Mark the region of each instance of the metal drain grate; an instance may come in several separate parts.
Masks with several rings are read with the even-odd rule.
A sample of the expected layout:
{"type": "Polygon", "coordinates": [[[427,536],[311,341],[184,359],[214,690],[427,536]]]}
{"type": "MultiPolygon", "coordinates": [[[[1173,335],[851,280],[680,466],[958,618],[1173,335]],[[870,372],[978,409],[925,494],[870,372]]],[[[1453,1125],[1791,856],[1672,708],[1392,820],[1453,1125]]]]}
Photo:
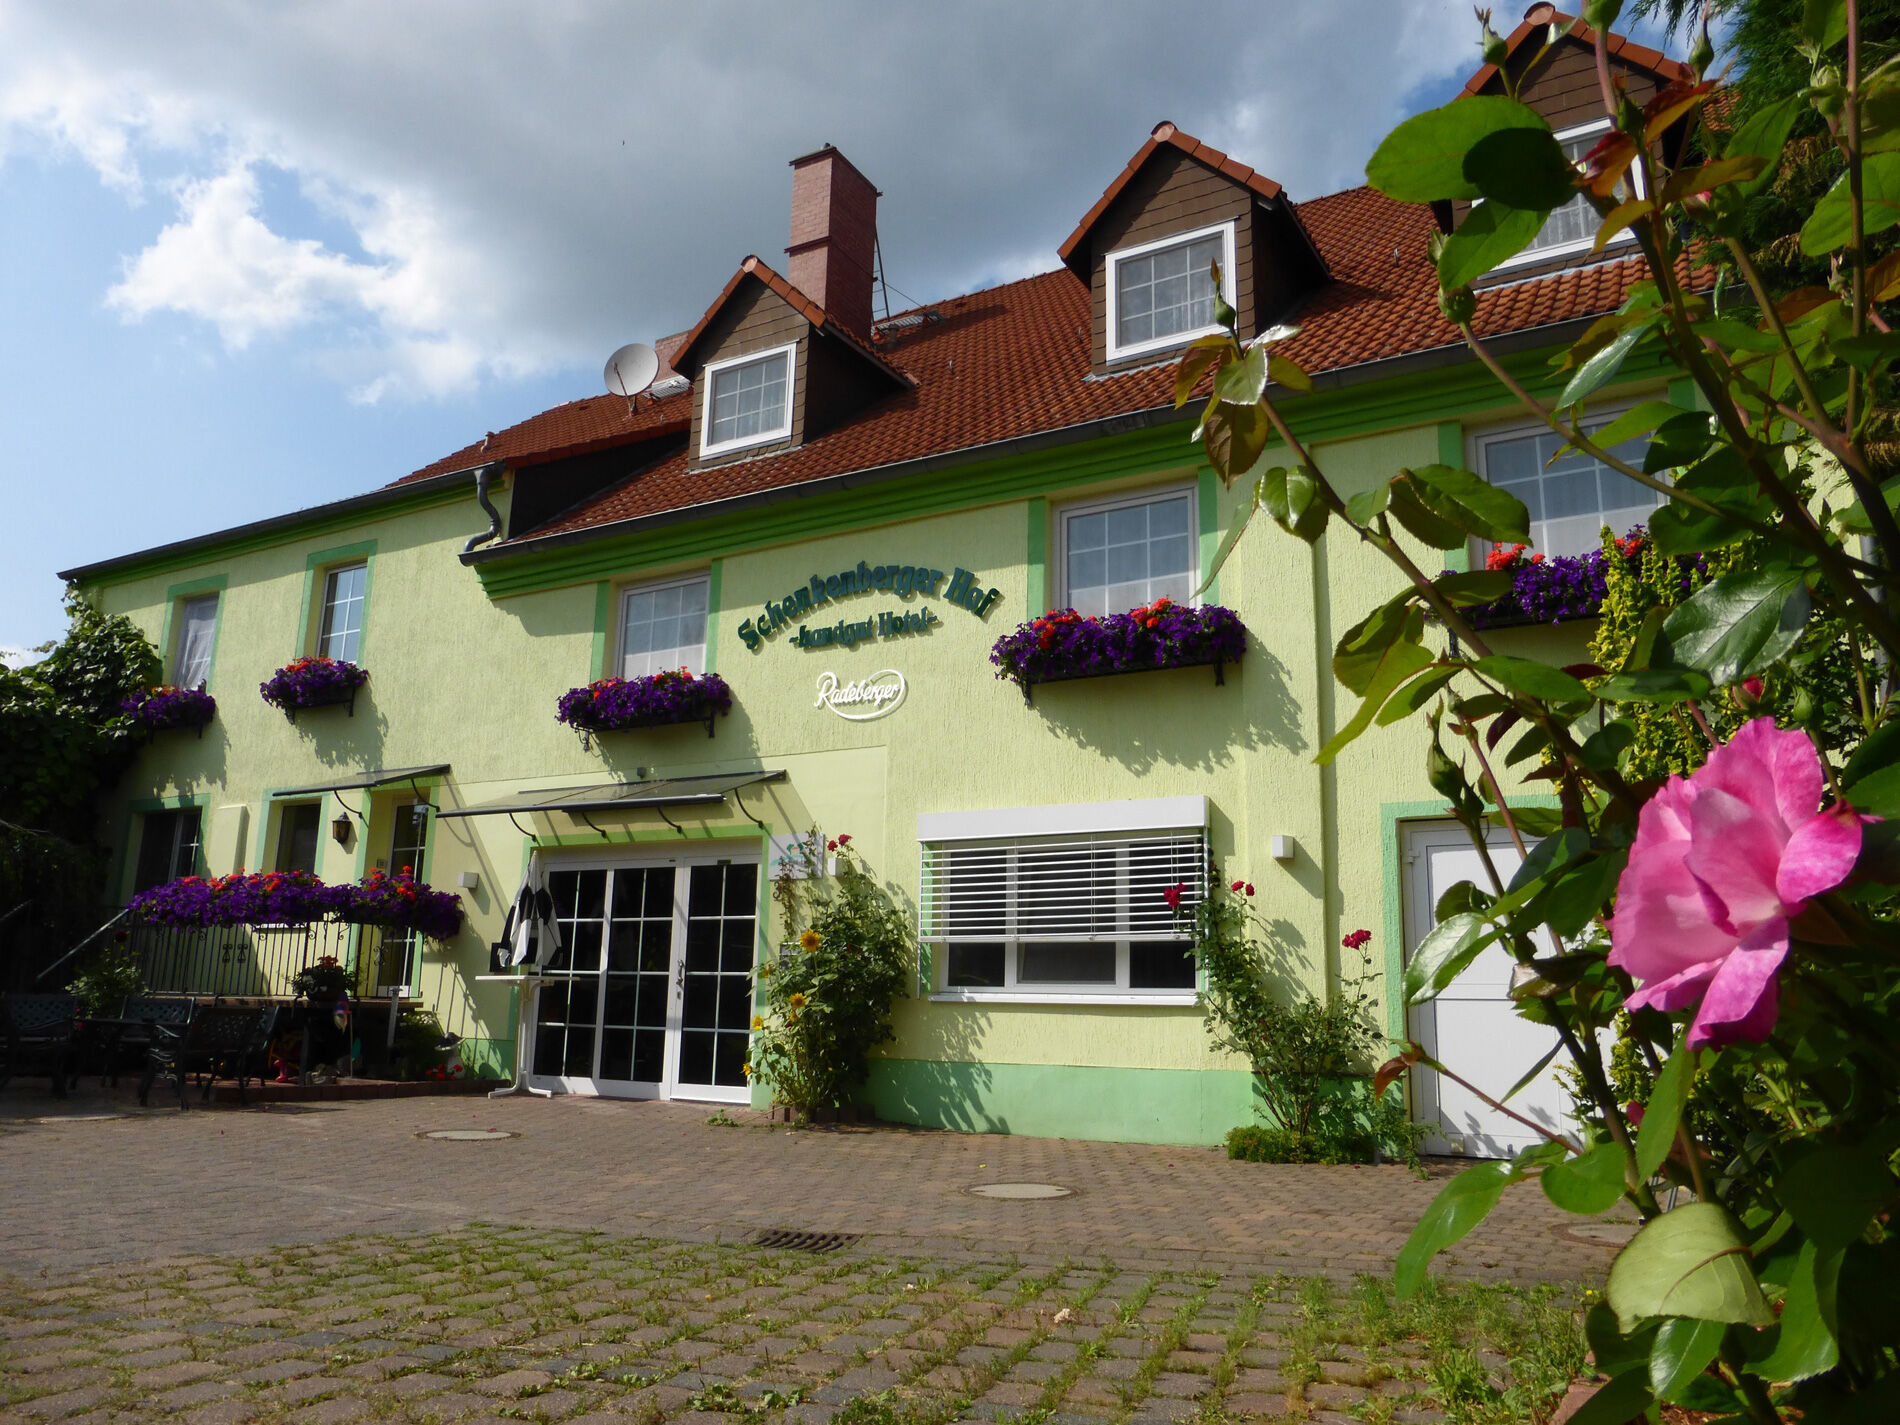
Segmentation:
{"type": "Polygon", "coordinates": [[[758,1232],[751,1240],[752,1245],[776,1249],[804,1251],[818,1253],[834,1251],[860,1240],[862,1234],[852,1233],[802,1231],[789,1229],[769,1229],[758,1232]]]}

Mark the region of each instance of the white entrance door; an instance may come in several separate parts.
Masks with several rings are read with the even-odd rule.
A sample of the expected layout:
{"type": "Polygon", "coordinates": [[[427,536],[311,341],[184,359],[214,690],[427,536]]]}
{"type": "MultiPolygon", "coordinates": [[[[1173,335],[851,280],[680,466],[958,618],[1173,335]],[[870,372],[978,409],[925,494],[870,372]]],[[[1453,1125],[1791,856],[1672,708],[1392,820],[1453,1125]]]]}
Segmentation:
{"type": "Polygon", "coordinates": [[[531,1019],[533,1039],[530,1081],[538,1087],[630,1097],[664,1097],[744,1103],[749,1093],[743,1069],[749,1049],[753,955],[757,936],[758,862],[683,859],[669,862],[550,863],[544,875],[561,934],[562,950],[545,968],[531,1019]]]}
{"type": "MultiPolygon", "coordinates": [[[[1508,994],[1515,962],[1505,947],[1488,946],[1441,996],[1408,1010],[1410,1031],[1432,1057],[1495,1099],[1501,1099],[1558,1042],[1554,1031],[1518,1017],[1508,994]]],[[[1539,1135],[1438,1073],[1420,1068],[1412,1076],[1413,1117],[1429,1127],[1425,1151],[1502,1159],[1541,1140],[1539,1135]]],[[[1431,822],[1406,826],[1403,841],[1406,940],[1408,956],[1435,923],[1435,907],[1443,894],[1462,880],[1492,890],[1482,861],[1465,829],[1454,823],[1431,822]]],[[[1557,1071],[1570,1061],[1563,1052],[1508,1102],[1512,1110],[1557,1132],[1570,1131],[1570,1096],[1557,1071]]],[[[1498,872],[1507,884],[1521,861],[1505,832],[1495,831],[1488,847],[1498,872]]],[[[1553,953],[1547,932],[1540,932],[1540,953],[1553,953]]]]}

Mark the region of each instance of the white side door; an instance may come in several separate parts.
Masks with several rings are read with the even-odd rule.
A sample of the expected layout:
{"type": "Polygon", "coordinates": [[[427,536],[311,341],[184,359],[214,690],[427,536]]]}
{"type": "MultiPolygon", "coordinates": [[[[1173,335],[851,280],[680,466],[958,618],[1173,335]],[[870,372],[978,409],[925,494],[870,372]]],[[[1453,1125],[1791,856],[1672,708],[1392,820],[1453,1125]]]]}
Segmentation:
{"type": "MultiPolygon", "coordinates": [[[[1520,1018],[1508,996],[1515,962],[1505,947],[1488,946],[1441,996],[1407,1011],[1410,1032],[1432,1057],[1492,1097],[1500,1100],[1557,1042],[1555,1031],[1520,1018]]],[[[1421,1068],[1411,1076],[1413,1118],[1429,1128],[1424,1151],[1503,1159],[1539,1141],[1539,1134],[1492,1107],[1460,1084],[1421,1068]]],[[[1483,862],[1464,828],[1449,821],[1405,825],[1401,842],[1407,959],[1435,923],[1435,908],[1441,895],[1462,880],[1492,890],[1483,862]]],[[[1555,1131],[1570,1131],[1571,1098],[1558,1070],[1570,1061],[1561,1053],[1508,1102],[1512,1110],[1555,1131]]],[[[1522,861],[1507,834],[1494,830],[1488,847],[1498,873],[1507,884],[1522,861]]],[[[1555,953],[1546,932],[1540,932],[1540,953],[1555,953]]]]}

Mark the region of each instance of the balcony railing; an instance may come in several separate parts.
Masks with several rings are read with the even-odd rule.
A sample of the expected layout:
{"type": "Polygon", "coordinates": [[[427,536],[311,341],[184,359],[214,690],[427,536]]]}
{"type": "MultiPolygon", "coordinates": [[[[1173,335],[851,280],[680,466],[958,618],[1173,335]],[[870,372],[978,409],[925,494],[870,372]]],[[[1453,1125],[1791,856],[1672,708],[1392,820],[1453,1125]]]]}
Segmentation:
{"type": "Polygon", "coordinates": [[[418,937],[411,931],[321,921],[315,924],[277,927],[229,926],[201,928],[133,923],[128,934],[147,993],[250,998],[290,998],[294,976],[329,956],[350,972],[357,998],[386,998],[395,986],[413,984],[418,937]]]}

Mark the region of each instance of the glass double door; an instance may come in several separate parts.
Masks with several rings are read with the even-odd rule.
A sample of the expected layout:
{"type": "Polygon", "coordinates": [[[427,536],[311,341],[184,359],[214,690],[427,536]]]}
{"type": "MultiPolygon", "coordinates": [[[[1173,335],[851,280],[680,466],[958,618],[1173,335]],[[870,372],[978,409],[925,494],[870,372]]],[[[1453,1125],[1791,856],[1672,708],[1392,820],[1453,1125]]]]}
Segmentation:
{"type": "Polygon", "coordinates": [[[543,968],[534,1012],[531,1081],[542,1087],[619,1096],[745,1101],[758,907],[757,862],[709,861],[602,865],[556,864],[545,873],[562,947],[543,968]]]}

